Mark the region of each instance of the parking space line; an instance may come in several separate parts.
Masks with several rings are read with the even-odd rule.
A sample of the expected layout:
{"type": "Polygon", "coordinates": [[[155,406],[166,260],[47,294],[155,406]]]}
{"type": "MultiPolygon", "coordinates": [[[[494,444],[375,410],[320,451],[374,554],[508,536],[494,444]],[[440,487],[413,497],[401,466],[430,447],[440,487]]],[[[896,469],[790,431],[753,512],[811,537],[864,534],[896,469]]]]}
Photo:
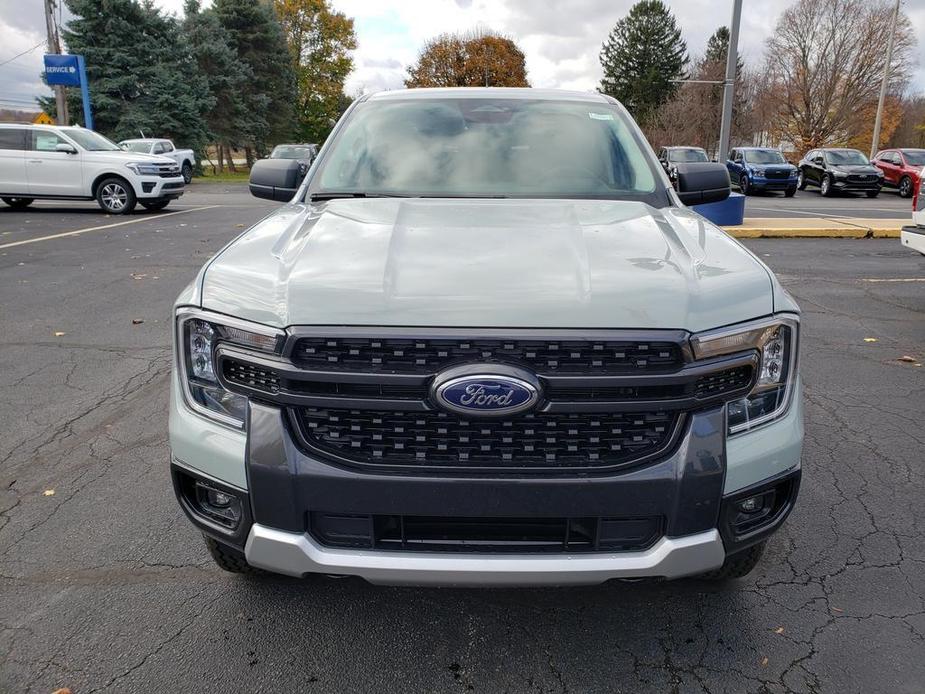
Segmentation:
{"type": "Polygon", "coordinates": [[[869,278],[871,279],[866,278],[861,280],[862,282],[879,283],[900,283],[921,282],[925,282],[925,278],[869,278]]]}
{"type": "Polygon", "coordinates": [[[146,216],[110,224],[92,227],[34,238],[21,240],[0,245],[0,250],[60,238],[79,235],[90,232],[104,230],[136,223],[159,220],[169,217],[188,213],[220,207],[220,205],[212,205],[175,211],[164,214],[160,214],[155,217],[146,216]]]}

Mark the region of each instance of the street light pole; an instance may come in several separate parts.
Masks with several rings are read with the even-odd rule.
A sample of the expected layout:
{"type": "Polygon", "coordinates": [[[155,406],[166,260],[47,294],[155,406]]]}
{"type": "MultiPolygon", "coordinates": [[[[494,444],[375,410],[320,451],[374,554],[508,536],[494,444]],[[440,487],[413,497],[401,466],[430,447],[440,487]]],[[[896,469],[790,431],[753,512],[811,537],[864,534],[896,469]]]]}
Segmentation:
{"type": "Polygon", "coordinates": [[[881,85],[872,138],[870,154],[871,159],[875,156],[878,150],[882,119],[882,113],[884,105],[886,93],[888,86],[894,43],[895,29],[899,13],[901,0],[896,0],[893,15],[891,21],[887,46],[886,57],[881,85]]]}
{"type": "MultiPolygon", "coordinates": [[[[44,0],[47,35],[47,49],[48,53],[59,54],[61,53],[60,41],[54,19],[54,0],[44,0]]],[[[60,85],[55,85],[54,88],[56,99],[57,121],[57,125],[67,125],[69,120],[66,97],[65,87],[60,85]]]]}
{"type": "Polygon", "coordinates": [[[727,47],[727,59],[724,86],[722,114],[719,144],[718,161],[724,164],[728,157],[731,130],[735,83],[738,62],[737,47],[741,20],[742,0],[733,0],[733,12],[730,30],[729,43],[727,47]]]}

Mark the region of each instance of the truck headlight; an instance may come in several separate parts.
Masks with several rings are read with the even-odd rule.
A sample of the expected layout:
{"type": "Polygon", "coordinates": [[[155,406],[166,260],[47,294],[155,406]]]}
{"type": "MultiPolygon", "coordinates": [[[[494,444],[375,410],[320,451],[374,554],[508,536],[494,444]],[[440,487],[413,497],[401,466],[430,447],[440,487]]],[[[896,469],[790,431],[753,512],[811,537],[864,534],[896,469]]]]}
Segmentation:
{"type": "Polygon", "coordinates": [[[138,175],[152,175],[156,176],[160,174],[160,167],[156,164],[145,162],[132,162],[124,165],[138,175]]]}
{"type": "Polygon", "coordinates": [[[179,375],[187,404],[196,412],[210,419],[238,428],[243,428],[246,415],[247,397],[229,392],[223,388],[216,374],[214,356],[217,345],[224,342],[274,354],[282,344],[283,332],[264,326],[241,321],[193,309],[181,309],[177,314],[176,341],[179,375]]]}
{"type": "Polygon", "coordinates": [[[797,316],[789,314],[726,329],[722,329],[696,335],[692,339],[692,347],[696,358],[701,359],[753,349],[758,351],[760,357],[756,384],[749,395],[741,399],[727,403],[727,425],[729,435],[747,431],[785,415],[792,398],[793,385],[796,380],[799,332],[799,320],[797,316]]]}

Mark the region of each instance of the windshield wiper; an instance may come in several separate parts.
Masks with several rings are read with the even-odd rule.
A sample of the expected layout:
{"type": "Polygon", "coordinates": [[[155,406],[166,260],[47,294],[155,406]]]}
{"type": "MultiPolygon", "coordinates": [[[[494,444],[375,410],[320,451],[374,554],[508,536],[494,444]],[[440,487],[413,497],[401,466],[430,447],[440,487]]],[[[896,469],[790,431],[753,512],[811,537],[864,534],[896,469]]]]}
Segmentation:
{"type": "Polygon", "coordinates": [[[368,198],[397,198],[418,197],[413,195],[400,193],[369,193],[361,191],[355,191],[351,192],[318,192],[310,194],[309,199],[312,201],[323,201],[335,199],[368,198]]]}

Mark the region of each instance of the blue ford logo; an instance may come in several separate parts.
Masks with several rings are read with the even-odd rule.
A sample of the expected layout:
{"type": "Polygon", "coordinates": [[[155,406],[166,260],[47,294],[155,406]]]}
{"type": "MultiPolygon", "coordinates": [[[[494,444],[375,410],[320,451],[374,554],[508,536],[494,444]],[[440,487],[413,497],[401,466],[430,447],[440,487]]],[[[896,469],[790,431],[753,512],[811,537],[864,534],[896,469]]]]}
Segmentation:
{"type": "MultiPolygon", "coordinates": [[[[508,415],[526,410],[534,406],[539,398],[539,388],[535,378],[524,371],[523,378],[514,373],[469,373],[459,374],[460,369],[454,369],[441,375],[435,382],[434,395],[438,405],[445,409],[459,413],[480,416],[508,415]]],[[[500,370],[516,372],[522,371],[511,367],[495,367],[500,370]]],[[[473,367],[463,367],[462,371],[471,372],[473,367]]]]}

